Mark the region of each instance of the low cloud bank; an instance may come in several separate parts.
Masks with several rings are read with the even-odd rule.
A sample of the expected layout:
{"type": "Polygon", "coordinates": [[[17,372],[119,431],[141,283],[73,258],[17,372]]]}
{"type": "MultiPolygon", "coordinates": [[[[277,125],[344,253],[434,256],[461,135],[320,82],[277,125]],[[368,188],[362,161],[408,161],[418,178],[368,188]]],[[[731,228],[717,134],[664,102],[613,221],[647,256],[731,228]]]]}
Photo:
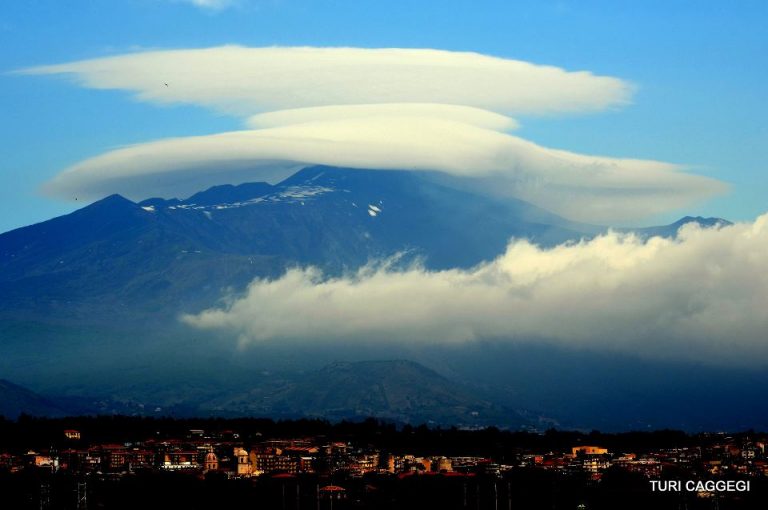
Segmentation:
{"type": "Polygon", "coordinates": [[[398,272],[385,266],[370,266],[342,278],[326,278],[315,268],[293,269],[277,280],[255,280],[244,295],[226,306],[183,317],[184,322],[198,328],[230,331],[245,343],[300,339],[310,342],[346,341],[451,343],[490,339],[514,342],[549,342],[571,347],[623,352],[651,358],[668,358],[732,365],[765,365],[768,361],[768,273],[764,270],[768,255],[768,213],[751,223],[706,230],[692,224],[682,228],[677,240],[656,238],[643,242],[635,237],[612,233],[587,241],[544,250],[525,241],[512,241],[503,256],[470,270],[427,271],[418,267],[398,272]]]}

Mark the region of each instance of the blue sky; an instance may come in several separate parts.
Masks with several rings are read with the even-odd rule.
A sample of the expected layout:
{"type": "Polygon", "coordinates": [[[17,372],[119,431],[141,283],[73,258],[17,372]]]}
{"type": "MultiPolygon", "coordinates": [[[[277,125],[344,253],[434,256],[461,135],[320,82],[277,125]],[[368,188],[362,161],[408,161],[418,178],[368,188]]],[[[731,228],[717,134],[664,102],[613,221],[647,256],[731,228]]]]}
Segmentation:
{"type": "MultiPolygon", "coordinates": [[[[429,48],[475,52],[622,78],[637,86],[631,105],[598,113],[563,116],[516,116],[522,125],[519,135],[548,147],[608,156],[653,159],[689,165],[692,172],[731,183],[730,193],[679,211],[671,211],[652,220],[665,222],[685,213],[748,220],[766,211],[768,144],[765,95],[768,6],[763,2],[739,2],[738,8],[722,2],[411,2],[241,1],[226,9],[197,8],[190,2],[164,0],[80,1],[31,0],[4,4],[0,24],[0,71],[114,55],[145,49],[199,48],[232,43],[248,46],[331,46],[429,48]]],[[[0,232],[73,210],[80,205],[42,197],[38,187],[67,166],[119,146],[173,136],[209,134],[242,128],[241,120],[194,106],[162,106],[138,102],[125,92],[82,89],[56,77],[1,74],[0,79],[0,154],[0,232]]]]}

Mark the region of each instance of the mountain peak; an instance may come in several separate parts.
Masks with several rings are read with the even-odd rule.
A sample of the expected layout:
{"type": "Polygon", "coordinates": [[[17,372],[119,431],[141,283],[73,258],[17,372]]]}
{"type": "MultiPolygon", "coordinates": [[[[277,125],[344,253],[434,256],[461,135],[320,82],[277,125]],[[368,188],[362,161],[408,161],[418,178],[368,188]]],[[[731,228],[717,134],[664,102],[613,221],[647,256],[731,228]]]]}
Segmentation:
{"type": "Polygon", "coordinates": [[[280,182],[277,186],[285,187],[310,183],[324,176],[330,176],[337,174],[345,173],[345,170],[335,167],[331,167],[323,165],[315,165],[303,168],[280,182]]]}
{"type": "Polygon", "coordinates": [[[90,204],[90,206],[99,205],[106,205],[127,204],[136,205],[135,203],[119,194],[112,194],[110,195],[90,204]]]}
{"type": "Polygon", "coordinates": [[[103,223],[107,221],[117,221],[122,222],[127,218],[142,210],[138,204],[118,194],[112,194],[68,215],[71,219],[85,218],[89,218],[98,223],[103,223]]]}
{"type": "MultiPolygon", "coordinates": [[[[271,393],[267,404],[289,415],[319,416],[334,420],[375,416],[383,419],[415,423],[455,424],[476,426],[502,422],[514,428],[525,423],[517,412],[492,404],[467,387],[448,379],[429,368],[415,361],[401,360],[371,360],[348,362],[337,361],[318,370],[305,373],[301,378],[288,381],[271,393]]],[[[252,404],[251,412],[259,412],[259,402],[251,396],[258,393],[250,393],[249,400],[252,404]]]]}
{"type": "Polygon", "coordinates": [[[72,213],[71,216],[75,217],[79,217],[91,215],[95,213],[99,215],[121,215],[133,211],[140,211],[139,205],[132,201],[118,194],[113,194],[94,202],[72,213]]]}
{"type": "Polygon", "coordinates": [[[714,217],[690,216],[686,216],[671,224],[679,227],[691,223],[696,223],[701,226],[706,227],[712,227],[716,226],[719,227],[732,225],[732,222],[721,218],[714,217]]]}
{"type": "Polygon", "coordinates": [[[214,186],[204,191],[197,193],[182,201],[182,203],[201,205],[212,205],[241,202],[249,200],[263,196],[273,191],[275,187],[265,182],[251,182],[237,185],[227,184],[214,186]]]}

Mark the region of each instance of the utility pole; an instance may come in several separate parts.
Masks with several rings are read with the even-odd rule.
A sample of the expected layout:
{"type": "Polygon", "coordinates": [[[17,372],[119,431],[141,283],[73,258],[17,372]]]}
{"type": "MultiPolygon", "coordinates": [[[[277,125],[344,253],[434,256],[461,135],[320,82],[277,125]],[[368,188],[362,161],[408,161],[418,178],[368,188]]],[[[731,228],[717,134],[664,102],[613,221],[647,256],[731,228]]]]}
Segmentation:
{"type": "Polygon", "coordinates": [[[76,502],[77,506],[77,510],[87,510],[87,484],[84,480],[82,483],[80,482],[77,483],[77,500],[76,502]]]}
{"type": "Polygon", "coordinates": [[[50,484],[47,482],[40,482],[39,510],[46,510],[51,507],[50,502],[51,497],[50,494],[50,484]]]}

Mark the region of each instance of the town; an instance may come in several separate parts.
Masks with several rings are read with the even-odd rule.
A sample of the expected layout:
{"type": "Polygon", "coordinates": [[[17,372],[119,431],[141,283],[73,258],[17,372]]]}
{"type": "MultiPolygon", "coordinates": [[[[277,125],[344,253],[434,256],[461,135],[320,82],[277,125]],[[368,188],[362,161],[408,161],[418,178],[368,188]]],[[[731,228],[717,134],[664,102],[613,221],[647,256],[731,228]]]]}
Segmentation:
{"type": "Polygon", "coordinates": [[[22,416],[16,421],[0,420],[0,488],[5,508],[167,508],[220,508],[230,504],[254,508],[298,509],[391,508],[520,508],[650,508],[757,508],[765,500],[768,472],[767,435],[754,433],[690,435],[673,431],[617,434],[583,433],[550,430],[546,432],[446,429],[389,424],[373,420],[332,424],[321,420],[274,421],[249,419],[186,420],[116,417],[41,419],[22,416]],[[696,485],[697,491],[657,490],[681,480],[724,482],[696,485]]]}

